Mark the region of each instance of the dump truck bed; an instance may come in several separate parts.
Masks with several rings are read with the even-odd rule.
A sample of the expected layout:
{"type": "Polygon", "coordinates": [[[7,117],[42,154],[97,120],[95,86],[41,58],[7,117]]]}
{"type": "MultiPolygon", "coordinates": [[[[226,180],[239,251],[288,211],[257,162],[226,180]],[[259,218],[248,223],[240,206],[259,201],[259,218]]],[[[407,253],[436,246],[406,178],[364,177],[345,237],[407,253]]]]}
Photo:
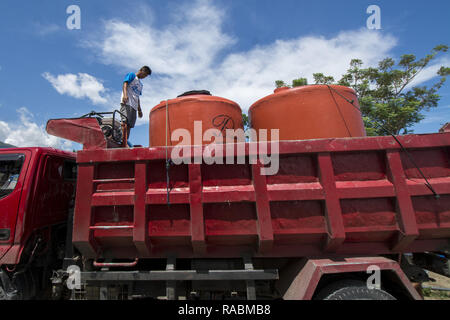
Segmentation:
{"type": "MultiPolygon", "coordinates": [[[[329,257],[335,255],[372,255],[405,252],[441,251],[450,245],[450,133],[399,136],[398,139],[425,176],[439,197],[435,196],[407,154],[393,137],[375,137],[282,141],[279,145],[279,169],[277,174],[269,176],[261,175],[261,163],[249,164],[249,155],[255,155],[253,143],[233,144],[233,150],[245,147],[245,164],[190,164],[172,165],[169,169],[169,197],[167,189],[166,147],[88,150],[78,151],[78,174],[73,243],[88,258],[161,258],[173,255],[179,258],[207,257],[212,258],[241,257],[248,254],[258,257],[329,257]]],[[[223,145],[224,158],[229,154],[230,145],[223,145]]],[[[170,157],[172,148],[167,153],[170,157]]]]}

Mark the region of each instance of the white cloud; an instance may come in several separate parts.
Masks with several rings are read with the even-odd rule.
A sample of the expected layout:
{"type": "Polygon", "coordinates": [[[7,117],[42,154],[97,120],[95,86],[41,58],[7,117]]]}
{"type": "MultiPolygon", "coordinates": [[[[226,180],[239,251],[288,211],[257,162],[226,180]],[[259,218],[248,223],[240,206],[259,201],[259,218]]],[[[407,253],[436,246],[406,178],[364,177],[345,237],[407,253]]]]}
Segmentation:
{"type": "Polygon", "coordinates": [[[426,112],[425,114],[426,118],[420,122],[423,124],[437,123],[442,124],[448,122],[448,114],[450,114],[450,106],[448,105],[446,106],[438,106],[437,108],[433,108],[426,112]]]}
{"type": "Polygon", "coordinates": [[[51,83],[58,93],[65,94],[78,99],[86,98],[90,99],[92,103],[97,105],[105,104],[109,101],[105,96],[106,90],[101,81],[91,75],[85,73],[71,74],[63,74],[55,76],[47,72],[41,74],[45,79],[51,83]]]}
{"type": "Polygon", "coordinates": [[[18,111],[20,121],[13,123],[8,123],[0,120],[0,141],[20,147],[52,147],[60,149],[72,151],[74,146],[72,142],[52,136],[46,133],[44,127],[37,124],[33,121],[33,115],[29,110],[22,106],[18,111]]]}
{"type": "Polygon", "coordinates": [[[320,72],[333,76],[337,79],[348,70],[350,60],[357,57],[363,60],[366,65],[374,65],[382,57],[388,55],[390,49],[395,45],[396,41],[393,37],[376,32],[362,29],[362,30],[342,32],[335,36],[329,38],[313,36],[309,36],[288,40],[279,40],[269,45],[255,48],[249,51],[228,55],[220,65],[218,74],[220,75],[217,80],[212,82],[215,90],[240,102],[243,108],[247,108],[258,99],[273,92],[274,87],[274,81],[280,79],[288,82],[299,77],[306,77],[309,83],[313,83],[313,73],[320,72]]]}
{"type": "Polygon", "coordinates": [[[444,57],[437,60],[422,70],[406,88],[406,89],[410,89],[423,83],[437,76],[437,73],[441,66],[449,66],[450,64],[450,58],[448,57],[444,57]]]}
{"type": "MultiPolygon", "coordinates": [[[[245,112],[253,102],[273,92],[275,80],[281,79],[287,81],[300,77],[306,77],[312,83],[312,73],[322,72],[338,78],[345,73],[352,58],[362,59],[366,65],[374,65],[383,58],[389,55],[390,50],[396,45],[396,38],[376,31],[364,29],[352,31],[344,31],[332,37],[314,36],[303,36],[286,40],[279,40],[267,45],[255,47],[248,51],[228,53],[237,41],[233,36],[225,33],[222,26],[226,16],[222,8],[217,7],[207,0],[198,0],[188,8],[180,8],[174,23],[164,27],[149,22],[143,23],[130,23],[118,20],[107,20],[100,34],[95,35],[95,39],[86,45],[95,51],[103,63],[117,66],[124,70],[133,71],[143,65],[149,65],[157,76],[144,80],[144,90],[141,102],[145,113],[162,100],[175,97],[182,92],[197,89],[211,90],[212,94],[224,97],[237,102],[245,112]]],[[[140,123],[147,122],[149,118],[145,117],[140,123]]]]}
{"type": "Polygon", "coordinates": [[[132,24],[117,20],[110,20],[106,22],[102,39],[95,39],[85,44],[98,50],[103,62],[107,64],[120,65],[133,70],[138,66],[151,64],[158,73],[175,77],[184,76],[197,77],[211,67],[216,57],[221,51],[234,43],[234,39],[222,31],[221,26],[224,16],[224,11],[211,5],[209,0],[198,0],[193,7],[186,7],[182,6],[175,12],[171,18],[175,23],[164,29],[152,26],[151,22],[132,24]]]}
{"type": "Polygon", "coordinates": [[[34,25],[33,31],[37,34],[41,36],[44,36],[55,33],[61,30],[61,28],[59,25],[55,24],[43,24],[39,22],[36,22],[34,25]]]}
{"type": "Polygon", "coordinates": [[[448,114],[450,114],[450,105],[446,105],[442,106],[439,106],[435,108],[432,108],[424,113],[425,119],[418,123],[412,128],[415,133],[436,133],[448,120],[448,114]]]}

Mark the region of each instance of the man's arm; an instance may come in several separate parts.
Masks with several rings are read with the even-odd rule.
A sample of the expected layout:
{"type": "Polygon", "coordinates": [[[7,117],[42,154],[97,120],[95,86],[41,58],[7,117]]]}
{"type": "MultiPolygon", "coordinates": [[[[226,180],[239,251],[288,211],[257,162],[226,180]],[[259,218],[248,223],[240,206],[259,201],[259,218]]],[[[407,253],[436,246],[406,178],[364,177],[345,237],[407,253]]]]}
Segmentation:
{"type": "Polygon", "coordinates": [[[128,82],[125,81],[123,84],[123,92],[122,103],[127,104],[128,100],[127,91],[128,86],[128,82]]]}
{"type": "Polygon", "coordinates": [[[143,115],[140,104],[140,100],[138,97],[138,115],[140,119],[141,117],[142,119],[143,115]]]}

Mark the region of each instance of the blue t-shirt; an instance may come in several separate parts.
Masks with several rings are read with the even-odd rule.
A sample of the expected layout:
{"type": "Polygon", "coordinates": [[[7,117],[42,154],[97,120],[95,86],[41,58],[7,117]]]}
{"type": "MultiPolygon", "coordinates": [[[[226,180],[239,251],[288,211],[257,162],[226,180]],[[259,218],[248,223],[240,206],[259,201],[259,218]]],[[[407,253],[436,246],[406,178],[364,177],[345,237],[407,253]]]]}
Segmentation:
{"type": "Polygon", "coordinates": [[[135,73],[128,73],[125,77],[124,82],[131,83],[136,77],[135,73]]]}

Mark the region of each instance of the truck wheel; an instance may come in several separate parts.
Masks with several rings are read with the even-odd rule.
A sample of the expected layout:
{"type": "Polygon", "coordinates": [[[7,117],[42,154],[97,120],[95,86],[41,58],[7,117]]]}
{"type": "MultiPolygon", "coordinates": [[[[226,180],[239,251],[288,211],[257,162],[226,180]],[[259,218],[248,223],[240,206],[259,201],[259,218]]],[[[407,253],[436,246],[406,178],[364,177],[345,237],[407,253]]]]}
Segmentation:
{"type": "Polygon", "coordinates": [[[370,289],[367,287],[365,282],[357,280],[343,280],[332,283],[320,291],[316,296],[315,300],[395,300],[397,299],[385,291],[380,289],[370,289]]]}
{"type": "Polygon", "coordinates": [[[446,275],[448,277],[450,277],[450,259],[447,259],[446,263],[445,264],[444,273],[443,271],[444,275],[446,275]]]}
{"type": "Polygon", "coordinates": [[[434,259],[432,262],[432,271],[436,271],[435,272],[445,276],[448,277],[450,277],[450,259],[444,258],[440,259],[434,259]]]}

